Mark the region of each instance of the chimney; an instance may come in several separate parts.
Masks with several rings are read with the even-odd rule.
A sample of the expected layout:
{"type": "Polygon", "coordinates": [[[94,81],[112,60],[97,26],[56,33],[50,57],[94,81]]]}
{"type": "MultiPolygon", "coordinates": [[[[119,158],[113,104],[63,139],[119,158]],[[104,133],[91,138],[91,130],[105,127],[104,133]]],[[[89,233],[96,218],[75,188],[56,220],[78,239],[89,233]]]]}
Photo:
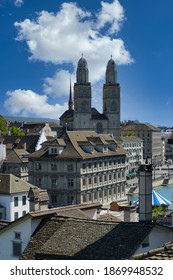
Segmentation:
{"type": "Polygon", "coordinates": [[[152,220],[152,164],[149,164],[148,163],[140,165],[139,170],[139,221],[147,222],[151,222],[152,220]]]}

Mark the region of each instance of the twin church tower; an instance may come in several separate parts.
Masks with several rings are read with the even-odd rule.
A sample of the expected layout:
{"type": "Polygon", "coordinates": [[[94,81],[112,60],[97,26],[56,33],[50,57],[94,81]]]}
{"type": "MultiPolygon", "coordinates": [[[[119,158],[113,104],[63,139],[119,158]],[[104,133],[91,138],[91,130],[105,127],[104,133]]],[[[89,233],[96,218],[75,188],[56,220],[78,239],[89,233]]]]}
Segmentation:
{"type": "Polygon", "coordinates": [[[82,56],[78,62],[76,74],[76,82],[74,85],[74,98],[72,98],[72,94],[71,85],[70,86],[70,93],[69,97],[68,110],[63,113],[60,118],[60,123],[63,127],[67,127],[68,130],[94,130],[98,133],[109,133],[119,137],[120,133],[120,87],[118,82],[117,84],[117,75],[116,64],[112,58],[108,61],[106,71],[105,83],[103,86],[103,95],[102,99],[103,105],[103,113],[99,113],[96,108],[93,108],[91,102],[92,104],[91,84],[89,81],[89,74],[88,65],[86,59],[82,56]]]}

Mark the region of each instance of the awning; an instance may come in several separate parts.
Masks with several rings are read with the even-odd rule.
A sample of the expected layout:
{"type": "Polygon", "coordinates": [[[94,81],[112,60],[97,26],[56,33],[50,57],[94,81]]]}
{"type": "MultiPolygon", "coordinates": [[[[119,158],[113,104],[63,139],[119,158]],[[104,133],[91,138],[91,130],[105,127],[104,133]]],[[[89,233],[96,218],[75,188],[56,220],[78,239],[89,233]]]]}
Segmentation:
{"type": "Polygon", "coordinates": [[[129,177],[136,176],[136,172],[133,172],[126,174],[126,177],[129,177]]]}
{"type": "MultiPolygon", "coordinates": [[[[152,206],[168,205],[172,204],[172,202],[168,200],[155,191],[153,189],[152,194],[152,206]]],[[[133,201],[133,204],[139,205],[139,199],[135,201],[133,201]]]]}

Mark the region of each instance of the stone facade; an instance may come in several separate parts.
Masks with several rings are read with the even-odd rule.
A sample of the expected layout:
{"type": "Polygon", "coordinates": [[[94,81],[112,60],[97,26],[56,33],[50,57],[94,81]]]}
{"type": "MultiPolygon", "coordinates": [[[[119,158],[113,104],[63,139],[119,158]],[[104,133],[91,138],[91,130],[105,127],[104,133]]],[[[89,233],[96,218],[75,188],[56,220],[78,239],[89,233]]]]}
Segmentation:
{"type": "Polygon", "coordinates": [[[96,108],[92,108],[92,97],[91,84],[89,81],[89,73],[87,61],[82,57],[78,63],[76,74],[76,82],[74,85],[74,99],[72,100],[71,86],[70,85],[69,106],[68,110],[64,112],[60,119],[60,124],[65,127],[69,130],[94,130],[98,133],[110,133],[116,136],[120,136],[120,87],[117,81],[117,74],[116,65],[112,57],[108,62],[106,69],[105,83],[103,86],[103,113],[99,113],[96,108]]]}
{"type": "Polygon", "coordinates": [[[88,202],[99,202],[103,204],[107,204],[114,200],[118,200],[126,197],[126,178],[125,174],[126,164],[126,151],[122,148],[118,148],[117,144],[112,135],[106,134],[100,135],[93,131],[67,131],[63,138],[45,142],[42,148],[38,151],[32,154],[29,159],[29,180],[35,185],[44,189],[47,189],[50,199],[50,206],[58,206],[83,203],[88,202]]]}

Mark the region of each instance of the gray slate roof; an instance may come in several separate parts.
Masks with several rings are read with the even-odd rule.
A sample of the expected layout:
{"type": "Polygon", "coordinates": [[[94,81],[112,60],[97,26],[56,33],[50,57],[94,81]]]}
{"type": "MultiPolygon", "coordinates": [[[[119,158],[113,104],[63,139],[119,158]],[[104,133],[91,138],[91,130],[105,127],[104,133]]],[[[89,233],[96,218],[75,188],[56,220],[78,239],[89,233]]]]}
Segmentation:
{"type": "Polygon", "coordinates": [[[160,248],[158,248],[154,249],[142,254],[136,255],[132,258],[135,260],[173,260],[173,243],[169,244],[167,244],[160,248]]]}
{"type": "Polygon", "coordinates": [[[10,194],[24,192],[28,192],[29,190],[33,185],[30,184],[11,174],[0,174],[0,194],[10,194]]]}
{"type": "Polygon", "coordinates": [[[130,259],[133,254],[139,245],[152,229],[154,225],[141,223],[119,223],[107,221],[101,221],[60,217],[51,217],[43,220],[33,235],[23,254],[22,259],[81,259],[85,260],[90,259],[104,260],[119,259],[130,259]]]}
{"type": "Polygon", "coordinates": [[[123,131],[146,131],[161,132],[161,130],[159,128],[152,125],[150,124],[139,123],[135,124],[132,124],[126,125],[120,129],[123,131]]]}

